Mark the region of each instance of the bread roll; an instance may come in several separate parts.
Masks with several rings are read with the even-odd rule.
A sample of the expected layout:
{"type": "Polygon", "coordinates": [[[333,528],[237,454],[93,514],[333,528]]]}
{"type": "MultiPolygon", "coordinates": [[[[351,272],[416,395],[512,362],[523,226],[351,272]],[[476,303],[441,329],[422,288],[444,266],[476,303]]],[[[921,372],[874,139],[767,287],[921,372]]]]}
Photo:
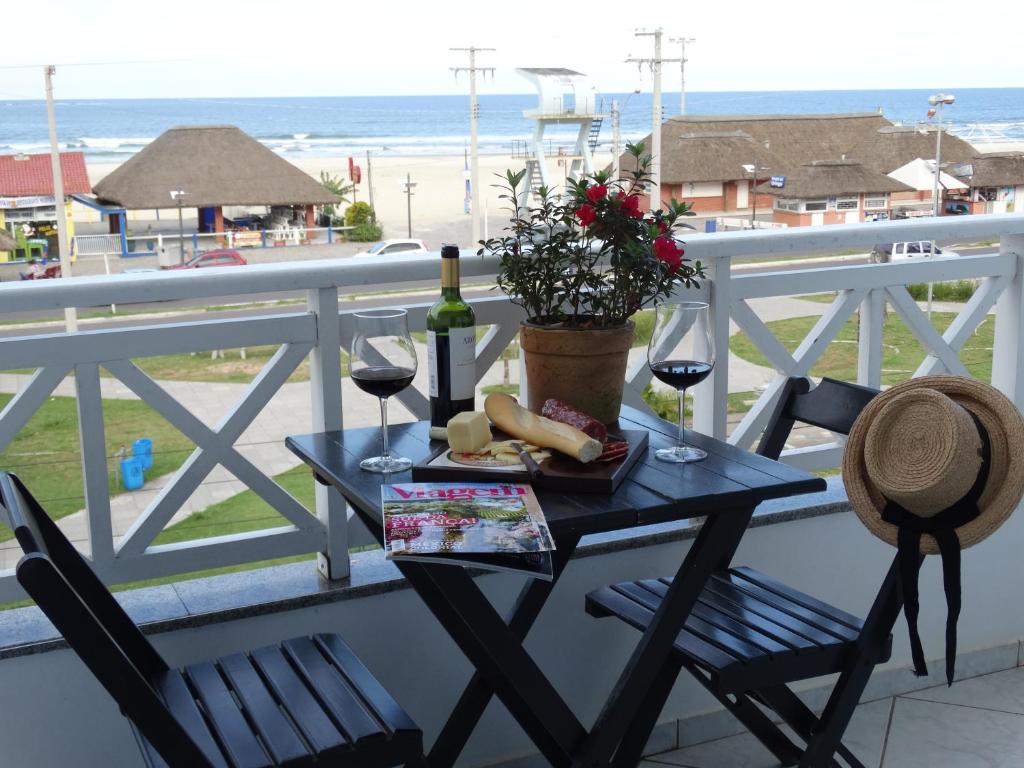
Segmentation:
{"type": "Polygon", "coordinates": [[[487,395],[484,405],[485,412],[493,424],[512,437],[543,448],[553,448],[583,463],[587,463],[597,458],[602,453],[603,447],[599,441],[590,437],[574,427],[539,416],[524,408],[511,396],[499,393],[487,395]]]}

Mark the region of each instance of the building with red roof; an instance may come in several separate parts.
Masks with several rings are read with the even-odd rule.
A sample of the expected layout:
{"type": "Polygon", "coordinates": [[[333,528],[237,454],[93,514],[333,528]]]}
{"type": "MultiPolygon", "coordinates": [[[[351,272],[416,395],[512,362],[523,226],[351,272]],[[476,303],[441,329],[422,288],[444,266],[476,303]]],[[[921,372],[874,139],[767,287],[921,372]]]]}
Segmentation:
{"type": "MultiPolygon", "coordinates": [[[[0,155],[0,227],[12,234],[22,247],[19,251],[0,253],[0,259],[28,256],[27,240],[33,240],[51,254],[57,255],[56,225],[58,207],[55,201],[51,158],[49,154],[15,155],[0,155]]],[[[69,236],[73,235],[74,228],[71,212],[70,195],[91,193],[92,189],[88,176],[83,152],[63,152],[60,156],[64,196],[62,207],[68,223],[69,236]]]]}

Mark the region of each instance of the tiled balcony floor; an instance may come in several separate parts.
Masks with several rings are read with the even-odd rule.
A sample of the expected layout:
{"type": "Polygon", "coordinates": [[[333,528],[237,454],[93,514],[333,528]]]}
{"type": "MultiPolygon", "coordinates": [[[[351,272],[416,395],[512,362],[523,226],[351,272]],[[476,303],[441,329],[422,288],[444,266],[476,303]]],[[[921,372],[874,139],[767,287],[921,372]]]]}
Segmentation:
{"type": "MultiPolygon", "coordinates": [[[[868,768],[1019,768],[1024,765],[1024,667],[956,682],[950,689],[945,685],[863,704],[858,709],[847,731],[845,743],[868,768]]],[[[664,768],[668,766],[691,768],[774,768],[780,764],[752,735],[742,734],[652,756],[643,763],[644,768],[664,768]]]]}

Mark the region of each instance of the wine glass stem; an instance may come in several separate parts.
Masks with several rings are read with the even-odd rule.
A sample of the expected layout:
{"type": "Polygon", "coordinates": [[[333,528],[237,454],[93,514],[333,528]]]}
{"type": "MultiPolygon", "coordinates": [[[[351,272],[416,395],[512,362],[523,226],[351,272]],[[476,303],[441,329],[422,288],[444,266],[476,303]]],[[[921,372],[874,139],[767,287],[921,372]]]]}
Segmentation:
{"type": "Polygon", "coordinates": [[[388,431],[387,410],[387,397],[380,397],[380,402],[382,429],[382,457],[385,459],[390,459],[388,431]]]}
{"type": "Polygon", "coordinates": [[[679,408],[678,431],[678,447],[682,448],[685,444],[684,439],[685,417],[685,398],[686,388],[679,389],[679,408]]]}

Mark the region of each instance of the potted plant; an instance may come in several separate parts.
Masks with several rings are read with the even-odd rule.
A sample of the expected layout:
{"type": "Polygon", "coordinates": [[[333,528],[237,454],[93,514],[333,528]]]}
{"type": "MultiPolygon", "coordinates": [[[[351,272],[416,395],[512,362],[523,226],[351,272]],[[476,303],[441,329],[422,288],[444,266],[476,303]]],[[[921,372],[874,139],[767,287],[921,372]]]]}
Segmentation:
{"type": "Polygon", "coordinates": [[[678,286],[695,286],[704,275],[700,262],[690,264],[676,235],[679,217],[693,215],[688,204],[671,199],[664,209],[645,214],[640,208],[640,194],[649,178],[650,156],[643,156],[644,144],[626,145],[636,165],[620,181],[603,172],[567,182],[565,195],[556,196],[542,186],[538,206],[520,206],[518,192],[526,171],[506,171],[501,198],[510,202],[512,216],[501,237],[481,242],[480,255],[489,250],[500,258],[497,284],[510,299],[528,314],[519,332],[526,365],[529,407],[538,412],[546,399],[554,397],[570,403],[605,423],[616,420],[620,409],[628,356],[635,330],[631,317],[640,309],[670,295],[678,286]]]}

